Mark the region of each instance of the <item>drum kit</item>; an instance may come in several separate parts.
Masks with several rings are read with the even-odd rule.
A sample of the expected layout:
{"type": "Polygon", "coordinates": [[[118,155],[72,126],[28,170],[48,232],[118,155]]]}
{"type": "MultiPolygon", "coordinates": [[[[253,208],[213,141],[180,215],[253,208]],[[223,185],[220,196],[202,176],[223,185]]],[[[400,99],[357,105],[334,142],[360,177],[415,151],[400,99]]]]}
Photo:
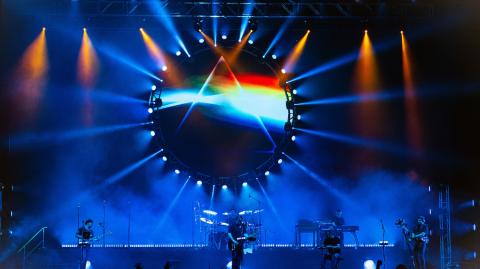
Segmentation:
{"type": "MultiPolygon", "coordinates": [[[[262,222],[261,222],[264,209],[243,210],[238,212],[235,211],[219,212],[209,209],[202,209],[197,207],[195,210],[195,222],[198,226],[200,230],[200,233],[204,235],[204,240],[209,247],[219,249],[226,249],[227,247],[229,222],[230,224],[237,215],[241,216],[246,225],[248,234],[256,234],[260,235],[262,231],[262,222]]],[[[259,243],[257,239],[256,241],[249,243],[255,245],[259,243]]]]}

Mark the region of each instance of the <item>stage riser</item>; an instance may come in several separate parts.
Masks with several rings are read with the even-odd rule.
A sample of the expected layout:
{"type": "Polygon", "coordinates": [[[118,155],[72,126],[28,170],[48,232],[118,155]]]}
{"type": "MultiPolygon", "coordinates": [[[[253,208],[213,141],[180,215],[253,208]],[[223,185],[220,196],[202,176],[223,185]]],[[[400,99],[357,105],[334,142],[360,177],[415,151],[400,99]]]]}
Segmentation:
{"type": "MultiPolygon", "coordinates": [[[[113,249],[94,248],[90,250],[90,260],[94,269],[111,269],[134,268],[135,263],[141,263],[144,269],[157,268],[162,268],[166,261],[172,261],[174,269],[187,269],[194,268],[217,269],[224,268],[230,260],[228,251],[223,251],[207,249],[190,249],[182,248],[178,249],[166,248],[147,248],[113,249]]],[[[262,268],[283,268],[287,269],[298,268],[320,268],[321,261],[321,251],[309,249],[275,248],[273,249],[260,249],[253,253],[245,256],[245,269],[262,268]]],[[[72,248],[45,250],[31,258],[28,269],[55,269],[78,268],[77,262],[80,256],[80,250],[72,248]]],[[[368,259],[376,260],[382,258],[382,252],[380,248],[361,248],[357,250],[347,248],[343,254],[344,259],[340,268],[351,269],[363,269],[363,262],[368,259]]],[[[393,269],[397,263],[408,263],[409,259],[403,249],[395,247],[386,249],[387,261],[393,269]]]]}

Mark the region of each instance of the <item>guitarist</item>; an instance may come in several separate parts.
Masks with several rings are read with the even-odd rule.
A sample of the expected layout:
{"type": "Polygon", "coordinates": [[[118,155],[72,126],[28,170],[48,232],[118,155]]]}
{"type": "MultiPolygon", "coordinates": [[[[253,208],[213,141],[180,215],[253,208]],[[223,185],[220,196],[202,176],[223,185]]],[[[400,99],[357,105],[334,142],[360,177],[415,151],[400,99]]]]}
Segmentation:
{"type": "Polygon", "coordinates": [[[229,248],[231,252],[232,256],[232,269],[240,269],[243,261],[243,254],[244,256],[243,247],[243,240],[239,240],[237,239],[246,236],[246,224],[241,216],[237,215],[229,224],[228,234],[229,240],[229,248]]]}
{"type": "Polygon", "coordinates": [[[426,269],[426,250],[428,242],[429,230],[424,216],[419,216],[417,219],[417,224],[413,230],[410,236],[413,241],[413,250],[415,266],[416,269],[426,269]]]}
{"type": "Polygon", "coordinates": [[[78,228],[78,229],[75,235],[78,240],[78,245],[81,249],[81,261],[80,259],[81,267],[79,268],[86,268],[86,264],[88,260],[88,254],[91,241],[94,239],[93,223],[93,219],[87,219],[86,221],[85,219],[83,226],[78,228]]]}

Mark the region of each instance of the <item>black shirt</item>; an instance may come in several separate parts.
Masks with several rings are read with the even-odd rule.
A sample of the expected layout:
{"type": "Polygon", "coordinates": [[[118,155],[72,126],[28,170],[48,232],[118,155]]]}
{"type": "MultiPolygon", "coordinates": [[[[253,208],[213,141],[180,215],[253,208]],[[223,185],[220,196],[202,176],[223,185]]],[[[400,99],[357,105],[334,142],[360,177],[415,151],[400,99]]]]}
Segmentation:
{"type": "Polygon", "coordinates": [[[423,242],[427,243],[428,241],[429,232],[428,227],[426,224],[417,224],[413,230],[414,234],[417,235],[422,233],[426,234],[423,236],[415,239],[416,242],[423,242]]]}
{"type": "Polygon", "coordinates": [[[242,222],[244,221],[234,221],[229,224],[229,228],[228,231],[232,236],[235,240],[236,239],[240,237],[243,237],[246,232],[246,228],[244,223],[242,222]]]}
{"type": "MultiPolygon", "coordinates": [[[[324,247],[331,246],[338,246],[340,247],[341,242],[340,238],[339,238],[335,236],[333,237],[326,237],[324,241],[324,247]]],[[[340,253],[340,248],[329,248],[327,249],[329,254],[340,253]]]]}
{"type": "Polygon", "coordinates": [[[333,222],[334,222],[336,226],[343,226],[345,223],[345,221],[343,217],[339,217],[335,216],[333,218],[333,222]]]}
{"type": "Polygon", "coordinates": [[[77,234],[78,235],[84,240],[86,240],[90,239],[94,237],[94,233],[92,229],[87,229],[87,228],[83,226],[78,229],[77,234]]]}

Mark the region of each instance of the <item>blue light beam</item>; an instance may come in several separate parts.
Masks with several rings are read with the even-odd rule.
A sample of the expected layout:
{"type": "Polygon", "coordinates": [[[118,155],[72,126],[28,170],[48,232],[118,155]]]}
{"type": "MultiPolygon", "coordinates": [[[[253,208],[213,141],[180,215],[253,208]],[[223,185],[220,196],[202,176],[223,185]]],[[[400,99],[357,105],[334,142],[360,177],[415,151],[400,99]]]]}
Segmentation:
{"type": "Polygon", "coordinates": [[[239,38],[238,40],[241,41],[246,30],[248,23],[249,18],[252,13],[253,10],[255,5],[255,1],[253,0],[251,0],[246,3],[245,4],[244,12],[243,12],[242,16],[243,16],[240,29],[239,38]]]}

